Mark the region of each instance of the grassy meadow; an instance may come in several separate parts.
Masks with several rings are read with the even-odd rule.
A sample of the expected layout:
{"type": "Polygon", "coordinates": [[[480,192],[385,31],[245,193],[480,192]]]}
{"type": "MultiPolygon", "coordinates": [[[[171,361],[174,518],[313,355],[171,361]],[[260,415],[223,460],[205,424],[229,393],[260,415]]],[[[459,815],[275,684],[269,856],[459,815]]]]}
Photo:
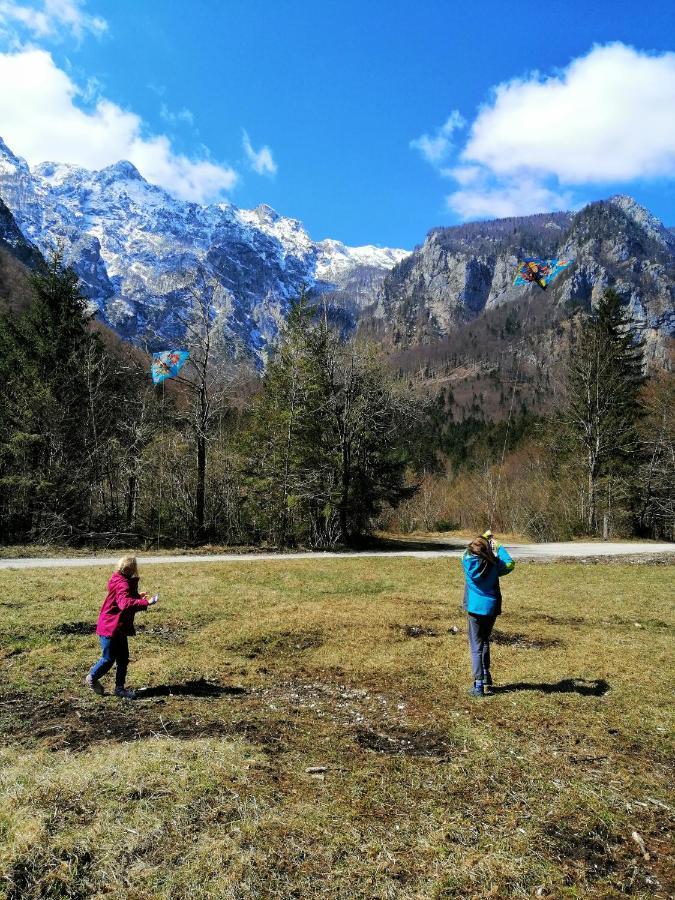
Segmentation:
{"type": "Polygon", "coordinates": [[[494,697],[472,701],[465,624],[460,608],[462,581],[459,560],[352,559],[142,566],[143,588],[162,592],[159,606],[137,617],[138,635],[131,640],[130,686],[145,688],[135,703],[92,694],[81,683],[98,650],[93,629],[109,572],[105,569],[1,571],[0,579],[0,895],[11,900],[34,898],[332,898],[669,897],[675,888],[671,847],[673,565],[630,565],[626,563],[521,563],[503,584],[505,613],[498,622],[493,647],[494,697]]]}

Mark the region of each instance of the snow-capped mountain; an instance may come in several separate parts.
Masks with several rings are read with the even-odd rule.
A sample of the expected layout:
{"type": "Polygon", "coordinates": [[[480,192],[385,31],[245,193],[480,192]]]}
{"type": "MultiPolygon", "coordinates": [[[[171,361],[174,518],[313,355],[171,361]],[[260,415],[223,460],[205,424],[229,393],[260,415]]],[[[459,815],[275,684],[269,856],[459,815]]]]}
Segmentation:
{"type": "Polygon", "coordinates": [[[305,287],[330,295],[353,323],[361,305],[368,306],[387,272],[406,255],[406,251],[369,246],[353,248],[332,240],[313,242],[300,222],[280,215],[266,205],[247,211],[228,203],[204,205],[179,200],[144,179],[133,165],[125,160],[95,172],[74,165],[46,162],[31,168],[0,139],[0,196],[11,211],[24,237],[47,255],[58,245],[81,278],[83,287],[102,319],[122,336],[147,345],[150,349],[183,336],[186,307],[193,302],[192,285],[208,281],[215,308],[228,336],[240,346],[260,356],[276,334],[293,298],[305,287]],[[340,292],[349,286],[351,309],[340,302],[340,292]],[[362,292],[350,290],[355,283],[368,286],[362,292]]]}

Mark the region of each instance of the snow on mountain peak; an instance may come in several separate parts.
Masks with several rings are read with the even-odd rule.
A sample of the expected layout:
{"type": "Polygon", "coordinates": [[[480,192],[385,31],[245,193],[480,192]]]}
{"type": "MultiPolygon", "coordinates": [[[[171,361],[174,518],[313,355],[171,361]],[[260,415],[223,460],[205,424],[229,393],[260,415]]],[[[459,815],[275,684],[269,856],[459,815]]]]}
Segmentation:
{"type": "Polygon", "coordinates": [[[127,160],[121,160],[99,171],[97,175],[97,179],[103,181],[103,180],[111,182],[116,181],[135,180],[144,182],[145,180],[139,171],[132,163],[127,160]]]}
{"type": "Polygon", "coordinates": [[[65,181],[88,174],[87,170],[72,164],[59,163],[50,161],[41,163],[31,168],[31,173],[41,179],[43,179],[53,185],[57,185],[61,184],[65,181]]]}
{"type": "Polygon", "coordinates": [[[254,211],[262,224],[267,222],[272,223],[277,222],[280,216],[270,205],[262,203],[257,206],[254,211]]]}
{"type": "Polygon", "coordinates": [[[356,247],[349,247],[338,241],[327,239],[316,244],[319,251],[317,262],[316,273],[318,279],[329,282],[340,282],[348,272],[358,266],[388,272],[410,252],[402,249],[382,248],[371,245],[356,247]]]}
{"type": "Polygon", "coordinates": [[[375,287],[406,252],[374,247],[349,248],[337,241],[313,242],[300,221],[282,216],[265,203],[250,211],[225,203],[202,205],[176,199],[163,189],[146,181],[132,163],[122,160],[97,172],[58,162],[44,162],[31,169],[0,140],[0,193],[24,235],[47,254],[57,240],[63,242],[66,258],[81,278],[83,289],[99,309],[101,317],[127,339],[142,341],[152,348],[182,337],[183,309],[193,301],[189,289],[190,273],[201,272],[221,285],[226,333],[260,357],[276,334],[293,298],[308,286],[324,292],[336,289],[351,292],[355,279],[361,292],[357,303],[367,303],[365,284],[375,287]],[[359,281],[360,271],[368,274],[359,281]]]}
{"type": "Polygon", "coordinates": [[[0,173],[5,174],[21,171],[28,171],[28,166],[25,160],[13,153],[4,140],[0,136],[0,173]]]}

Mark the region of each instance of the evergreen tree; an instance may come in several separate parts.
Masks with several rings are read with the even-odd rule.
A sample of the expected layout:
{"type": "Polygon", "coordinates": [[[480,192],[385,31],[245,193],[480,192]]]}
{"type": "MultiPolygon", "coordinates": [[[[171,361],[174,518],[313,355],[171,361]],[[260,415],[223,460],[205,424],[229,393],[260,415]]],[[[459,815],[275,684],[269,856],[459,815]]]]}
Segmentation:
{"type": "Polygon", "coordinates": [[[92,516],[90,487],[96,462],[97,433],[92,392],[103,351],[101,340],[90,330],[86,299],[80,294],[76,273],[64,266],[60,255],[56,254],[44,268],[31,277],[33,301],[19,317],[9,314],[3,317],[0,327],[2,370],[0,374],[0,413],[3,417],[0,438],[0,501],[2,512],[2,531],[6,540],[18,537],[69,538],[90,526],[92,516]]]}
{"type": "Polygon", "coordinates": [[[614,291],[608,289],[593,313],[582,325],[567,362],[567,385],[568,401],[564,419],[573,448],[581,453],[586,474],[587,488],[585,520],[589,533],[597,532],[598,525],[599,489],[604,486],[606,510],[611,508],[613,493],[615,505],[619,498],[625,499],[631,488],[632,477],[639,462],[640,445],[638,431],[640,412],[640,389],[643,382],[643,358],[642,345],[631,330],[630,321],[614,291]]]}
{"type": "Polygon", "coordinates": [[[393,386],[375,350],[343,341],[303,296],[291,311],[281,342],[267,369],[243,442],[244,482],[249,512],[257,537],[265,537],[278,544],[306,543],[324,546],[351,540],[368,529],[371,517],[387,502],[395,504],[406,494],[405,471],[409,456],[409,430],[415,403],[393,386]]]}

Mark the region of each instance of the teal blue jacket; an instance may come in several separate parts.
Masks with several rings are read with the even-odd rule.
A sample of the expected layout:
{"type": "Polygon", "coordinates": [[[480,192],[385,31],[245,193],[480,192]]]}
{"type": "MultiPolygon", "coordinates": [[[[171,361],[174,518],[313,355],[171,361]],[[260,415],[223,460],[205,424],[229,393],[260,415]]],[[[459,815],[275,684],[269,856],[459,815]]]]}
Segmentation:
{"type": "Polygon", "coordinates": [[[464,608],[467,612],[477,615],[499,615],[501,611],[501,595],[499,583],[499,578],[508,574],[513,570],[515,563],[503,546],[499,545],[496,554],[496,565],[492,565],[481,557],[474,555],[467,550],[464,554],[462,560],[465,576],[464,608]]]}

